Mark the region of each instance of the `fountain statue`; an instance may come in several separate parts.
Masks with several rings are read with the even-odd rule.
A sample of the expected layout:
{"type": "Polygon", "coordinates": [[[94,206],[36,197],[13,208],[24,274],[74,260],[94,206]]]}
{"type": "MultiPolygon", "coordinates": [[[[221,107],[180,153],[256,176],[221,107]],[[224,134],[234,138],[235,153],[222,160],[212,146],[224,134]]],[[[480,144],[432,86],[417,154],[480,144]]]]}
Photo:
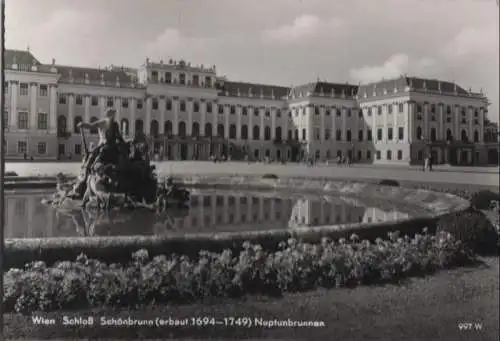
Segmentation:
{"type": "Polygon", "coordinates": [[[79,123],[85,153],[78,179],[73,183],[69,183],[65,177],[59,175],[57,189],[52,199],[46,201],[57,208],[74,209],[79,208],[88,209],[107,210],[116,208],[120,209],[147,208],[159,211],[163,211],[170,207],[185,207],[189,200],[189,192],[185,189],[177,187],[169,177],[166,184],[159,183],[156,175],[155,166],[150,164],[148,146],[145,136],[138,133],[133,140],[124,140],[120,133],[118,124],[115,120],[116,111],[108,108],[105,118],[91,123],[79,123]],[[85,135],[85,130],[97,129],[99,136],[99,143],[96,147],[88,146],[85,135]]]}

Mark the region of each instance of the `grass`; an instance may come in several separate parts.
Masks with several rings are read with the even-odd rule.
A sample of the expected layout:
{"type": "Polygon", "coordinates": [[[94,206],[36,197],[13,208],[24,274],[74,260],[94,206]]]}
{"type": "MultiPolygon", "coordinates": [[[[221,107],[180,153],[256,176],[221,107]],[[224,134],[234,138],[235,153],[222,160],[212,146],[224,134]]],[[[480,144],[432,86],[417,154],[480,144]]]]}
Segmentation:
{"type": "MultiPolygon", "coordinates": [[[[101,316],[146,319],[171,316],[175,318],[205,316],[220,318],[231,316],[261,317],[265,319],[320,320],[325,322],[325,328],[224,328],[220,327],[190,328],[101,327],[96,324],[93,328],[77,327],[63,327],[59,321],[54,327],[34,326],[31,317],[14,314],[5,315],[5,338],[31,338],[41,339],[91,337],[100,338],[158,338],[183,339],[190,337],[197,339],[218,339],[233,340],[244,339],[329,340],[432,340],[498,340],[498,293],[499,289],[498,274],[499,258],[485,258],[482,266],[443,271],[431,277],[412,279],[400,285],[390,285],[371,287],[359,287],[354,289],[320,290],[312,293],[290,294],[279,300],[251,297],[244,301],[220,300],[182,306],[148,308],[137,311],[115,311],[103,310],[79,311],[77,316],[94,316],[96,320],[101,316]],[[461,322],[482,322],[482,331],[460,331],[457,324],[461,322]]],[[[61,320],[64,312],[40,315],[61,320]]],[[[77,314],[67,313],[69,317],[77,314]]]]}

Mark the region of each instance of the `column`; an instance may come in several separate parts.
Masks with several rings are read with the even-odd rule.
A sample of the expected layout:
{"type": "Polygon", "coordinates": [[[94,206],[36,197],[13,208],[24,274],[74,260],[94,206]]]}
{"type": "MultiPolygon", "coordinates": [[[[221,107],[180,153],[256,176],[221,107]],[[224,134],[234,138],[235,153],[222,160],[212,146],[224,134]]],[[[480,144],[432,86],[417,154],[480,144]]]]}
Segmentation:
{"type": "Polygon", "coordinates": [[[206,117],[207,113],[206,112],[206,108],[207,106],[206,101],[202,100],[200,102],[200,136],[204,136],[205,134],[205,129],[206,117]]]}
{"type": "Polygon", "coordinates": [[[213,106],[212,115],[212,134],[213,136],[217,136],[217,131],[218,115],[218,107],[217,103],[214,104],[217,104],[213,106]]]}
{"type": "Polygon", "coordinates": [[[454,114],[452,117],[453,126],[454,134],[453,132],[454,138],[455,141],[460,140],[461,135],[460,132],[460,121],[461,117],[460,108],[459,106],[455,106],[454,109],[454,114]]]}
{"type": "Polygon", "coordinates": [[[115,98],[115,102],[116,116],[116,120],[121,128],[121,122],[122,101],[121,97],[117,97],[115,98]]]}
{"type": "Polygon", "coordinates": [[[224,123],[225,127],[224,132],[224,137],[225,139],[229,139],[229,118],[230,112],[229,114],[230,109],[227,105],[224,111],[224,123]]]}
{"type": "Polygon", "coordinates": [[[438,113],[437,132],[437,138],[438,140],[442,140],[445,138],[445,134],[444,113],[444,105],[438,105],[438,113]]]}
{"type": "Polygon", "coordinates": [[[484,121],[485,111],[484,109],[480,109],[479,114],[479,118],[478,116],[479,122],[479,141],[480,143],[484,143],[484,121]]]}
{"type": "Polygon", "coordinates": [[[100,118],[104,118],[104,114],[106,109],[107,102],[107,98],[104,96],[99,96],[99,105],[101,113],[100,114],[100,118]]]}
{"type": "MultiPolygon", "coordinates": [[[[398,120],[398,116],[399,108],[397,107],[395,108],[393,108],[393,114],[392,112],[393,120],[393,139],[397,141],[398,139],[399,131],[398,120]]],[[[393,105],[392,103],[391,105],[393,105]]]]}
{"type": "Polygon", "coordinates": [[[277,122],[276,111],[277,113],[276,109],[272,108],[271,109],[271,139],[273,142],[276,138],[276,120],[277,122]]]}
{"type": "Polygon", "coordinates": [[[474,109],[470,107],[469,107],[467,111],[468,111],[467,119],[468,121],[468,136],[470,141],[474,142],[474,125],[473,127],[474,119],[474,109]]]}
{"type": "Polygon", "coordinates": [[[85,122],[89,122],[90,120],[90,112],[91,96],[86,94],[84,97],[84,120],[85,122]]]}
{"type": "Polygon", "coordinates": [[[135,98],[131,98],[130,101],[129,106],[130,110],[129,111],[130,113],[129,132],[131,136],[135,136],[135,123],[136,117],[137,99],[135,98]]]}
{"type": "Polygon", "coordinates": [[[37,83],[30,83],[30,112],[29,125],[29,129],[34,130],[38,129],[37,128],[37,104],[38,88],[37,83]]]}
{"type": "MultiPolygon", "coordinates": [[[[384,143],[388,143],[388,130],[389,126],[388,117],[388,110],[387,106],[383,106],[382,108],[383,112],[382,111],[383,117],[383,141],[384,143]]],[[[393,134],[394,136],[394,131],[393,134]]]]}
{"type": "Polygon", "coordinates": [[[72,134],[73,132],[74,134],[74,119],[75,99],[75,94],[71,93],[69,93],[68,96],[68,132],[72,134]]]}
{"type": "MultiPolygon", "coordinates": [[[[337,144],[336,137],[336,132],[337,128],[336,121],[336,108],[332,109],[330,107],[331,112],[332,122],[332,138],[335,144],[337,144]]],[[[336,155],[331,156],[334,157],[336,157],[336,155]]]]}
{"type": "Polygon", "coordinates": [[[406,140],[409,144],[410,143],[414,140],[414,132],[415,134],[414,127],[414,104],[411,102],[407,102],[407,108],[408,115],[407,113],[406,127],[405,125],[406,130],[405,135],[406,133],[406,140]]]}
{"type": "Polygon", "coordinates": [[[49,84],[50,92],[50,103],[49,122],[49,132],[53,133],[53,134],[57,132],[57,85],[51,84],[50,86],[49,84]]]}
{"type": "Polygon", "coordinates": [[[151,121],[152,103],[152,99],[149,95],[146,99],[146,113],[144,125],[145,133],[148,137],[151,133],[151,121]]]}
{"type": "Polygon", "coordinates": [[[423,111],[424,109],[423,118],[423,125],[422,130],[423,136],[425,139],[429,139],[430,138],[429,131],[428,126],[429,128],[429,104],[425,103],[424,104],[423,111]]]}
{"type": "Polygon", "coordinates": [[[193,105],[194,103],[192,99],[188,99],[186,107],[187,112],[188,116],[187,114],[186,134],[189,136],[193,135],[192,134],[193,116],[193,105]]]}
{"type": "MultiPolygon", "coordinates": [[[[372,110],[372,117],[371,115],[372,125],[371,129],[372,135],[372,143],[375,144],[377,143],[377,125],[376,118],[378,114],[377,110],[378,110],[375,106],[375,110],[372,110]]],[[[375,156],[373,156],[374,161],[375,160],[375,156]]]]}
{"type": "MultiPolygon", "coordinates": [[[[342,112],[341,110],[342,116],[342,140],[345,141],[346,141],[347,133],[346,135],[347,129],[347,117],[346,108],[342,107],[342,112]]],[[[375,117],[375,115],[372,116],[375,117]]]]}
{"type": "Polygon", "coordinates": [[[254,108],[253,106],[249,106],[248,109],[248,141],[252,141],[253,139],[253,130],[254,108]]]}
{"type": "Polygon", "coordinates": [[[165,96],[160,96],[159,102],[160,112],[160,122],[159,133],[161,134],[165,134],[165,130],[164,130],[166,118],[166,100],[165,96]]]}
{"type": "Polygon", "coordinates": [[[175,97],[172,101],[172,109],[174,113],[173,125],[172,129],[172,133],[175,137],[176,136],[178,135],[179,115],[179,98],[177,98],[175,97]]]}
{"type": "Polygon", "coordinates": [[[259,140],[263,141],[265,136],[265,115],[265,109],[260,109],[259,107],[260,125],[260,133],[259,140]]]}
{"type": "Polygon", "coordinates": [[[14,130],[17,129],[17,101],[19,94],[19,82],[17,81],[11,81],[11,97],[10,112],[9,125],[13,131],[14,130]]]}
{"type": "Polygon", "coordinates": [[[237,106],[236,114],[237,116],[237,120],[236,127],[237,125],[236,138],[237,140],[241,140],[241,136],[242,118],[242,108],[241,106],[237,106]]]}

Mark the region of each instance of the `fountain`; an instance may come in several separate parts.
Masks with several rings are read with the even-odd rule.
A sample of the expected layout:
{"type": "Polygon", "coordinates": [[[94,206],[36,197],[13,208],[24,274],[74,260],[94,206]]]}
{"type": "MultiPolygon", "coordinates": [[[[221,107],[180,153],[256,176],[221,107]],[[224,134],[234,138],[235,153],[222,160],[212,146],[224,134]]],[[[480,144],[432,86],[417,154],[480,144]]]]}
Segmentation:
{"type": "Polygon", "coordinates": [[[57,208],[65,210],[93,209],[99,211],[133,209],[148,209],[162,212],[171,207],[185,207],[189,200],[189,192],[185,189],[179,188],[170,177],[166,183],[159,183],[154,165],[150,164],[148,145],[145,136],[136,136],[133,140],[125,141],[120,135],[118,125],[113,118],[114,110],[108,110],[107,118],[96,123],[84,124],[80,125],[85,154],[77,181],[71,182],[60,172],[57,177],[57,190],[50,199],[44,201],[57,208]],[[107,137],[96,147],[88,147],[83,128],[91,129],[96,127],[100,129],[100,134],[107,137]]]}

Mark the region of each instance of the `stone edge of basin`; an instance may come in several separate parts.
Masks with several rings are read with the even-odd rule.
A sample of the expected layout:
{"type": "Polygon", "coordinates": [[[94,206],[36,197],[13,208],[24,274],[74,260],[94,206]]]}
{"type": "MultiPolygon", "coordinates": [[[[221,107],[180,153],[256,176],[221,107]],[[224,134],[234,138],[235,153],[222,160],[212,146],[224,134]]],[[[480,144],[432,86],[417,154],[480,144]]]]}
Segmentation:
{"type": "MultiPolygon", "coordinates": [[[[279,242],[294,238],[301,239],[308,242],[317,242],[324,237],[335,238],[348,238],[354,233],[361,238],[373,240],[378,237],[385,236],[388,232],[395,231],[410,235],[420,232],[424,226],[432,231],[438,219],[443,216],[468,210],[471,204],[465,199],[449,194],[398,187],[383,186],[350,180],[345,181],[296,178],[264,179],[260,177],[242,176],[186,176],[181,178],[187,186],[235,189],[270,190],[285,190],[291,188],[295,191],[321,194],[338,193],[357,196],[369,196],[374,199],[405,201],[410,204],[418,204],[423,206],[430,212],[427,216],[391,221],[372,223],[357,223],[327,226],[260,231],[226,232],[189,234],[184,236],[129,236],[7,239],[5,247],[5,268],[21,267],[29,261],[41,260],[51,263],[61,260],[75,260],[79,253],[85,253],[88,257],[114,261],[129,259],[131,254],[141,248],[148,249],[151,255],[177,253],[182,253],[193,257],[201,250],[219,252],[225,249],[240,250],[242,242],[247,241],[260,244],[264,247],[274,248],[279,242]]],[[[27,189],[32,184],[55,185],[55,178],[40,177],[36,180],[10,182],[11,186],[5,189],[27,189]]]]}

